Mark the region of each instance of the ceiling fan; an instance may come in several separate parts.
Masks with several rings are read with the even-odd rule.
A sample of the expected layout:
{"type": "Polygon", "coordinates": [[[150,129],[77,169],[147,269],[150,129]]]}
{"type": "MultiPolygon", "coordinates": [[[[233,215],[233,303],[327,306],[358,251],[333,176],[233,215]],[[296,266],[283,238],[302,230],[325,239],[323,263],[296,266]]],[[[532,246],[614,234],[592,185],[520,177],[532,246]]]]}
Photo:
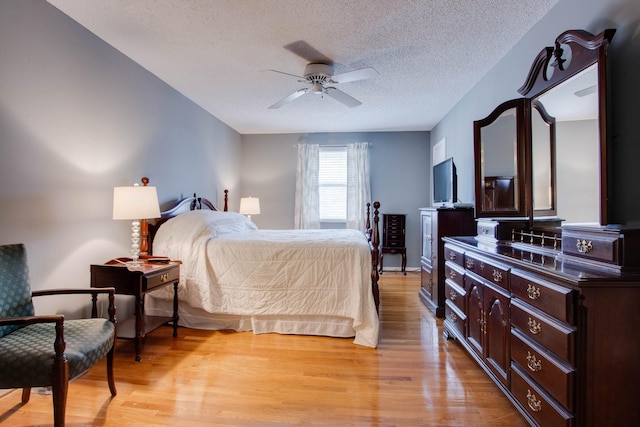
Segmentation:
{"type": "Polygon", "coordinates": [[[338,74],[333,74],[333,61],[319,52],[304,41],[297,41],[284,46],[286,49],[310,62],[305,68],[303,76],[300,76],[276,70],[269,70],[271,71],[291,76],[297,78],[299,82],[308,84],[310,87],[301,88],[270,106],[269,109],[276,109],[281,107],[309,92],[322,96],[326,95],[334,99],[351,108],[361,105],[362,103],[334,86],[338,84],[368,79],[377,76],[378,72],[374,69],[370,67],[359,69],[338,74]]]}

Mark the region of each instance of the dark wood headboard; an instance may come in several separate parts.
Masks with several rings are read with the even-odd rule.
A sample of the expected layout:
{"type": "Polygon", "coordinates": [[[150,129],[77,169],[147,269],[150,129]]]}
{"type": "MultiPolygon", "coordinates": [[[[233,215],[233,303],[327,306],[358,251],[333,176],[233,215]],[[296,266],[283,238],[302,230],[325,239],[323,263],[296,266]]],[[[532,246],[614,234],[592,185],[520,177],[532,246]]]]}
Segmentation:
{"type": "MultiPolygon", "coordinates": [[[[208,210],[219,211],[210,200],[202,197],[198,197],[195,192],[192,197],[187,197],[180,200],[172,207],[165,211],[161,212],[161,217],[152,224],[145,220],[141,220],[141,255],[150,255],[152,252],[152,243],[156,233],[161,224],[165,222],[169,219],[179,215],[183,213],[195,210],[208,210]]],[[[223,211],[228,212],[228,190],[224,189],[224,204],[223,211]]],[[[148,178],[145,183],[149,183],[148,178]]],[[[145,181],[143,177],[143,184],[145,181]]]]}

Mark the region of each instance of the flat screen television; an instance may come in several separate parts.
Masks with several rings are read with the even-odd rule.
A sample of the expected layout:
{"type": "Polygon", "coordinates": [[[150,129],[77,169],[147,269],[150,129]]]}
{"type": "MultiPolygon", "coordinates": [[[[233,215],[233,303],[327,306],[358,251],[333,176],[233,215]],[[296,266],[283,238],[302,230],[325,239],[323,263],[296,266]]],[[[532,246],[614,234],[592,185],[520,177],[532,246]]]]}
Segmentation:
{"type": "Polygon", "coordinates": [[[433,187],[434,205],[452,205],[457,202],[457,174],[455,165],[452,158],[448,158],[448,159],[433,166],[433,187]]]}

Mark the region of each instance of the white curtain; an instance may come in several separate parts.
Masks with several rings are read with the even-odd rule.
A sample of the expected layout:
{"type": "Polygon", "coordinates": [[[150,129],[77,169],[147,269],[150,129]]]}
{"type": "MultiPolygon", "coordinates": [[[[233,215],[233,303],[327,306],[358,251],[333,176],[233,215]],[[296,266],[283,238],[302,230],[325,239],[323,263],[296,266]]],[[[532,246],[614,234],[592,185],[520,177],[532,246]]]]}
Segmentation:
{"type": "MultiPolygon", "coordinates": [[[[319,204],[319,144],[298,144],[298,159],[296,177],[295,212],[294,225],[295,229],[320,229],[319,204]]],[[[347,210],[346,227],[361,230],[365,230],[366,220],[366,204],[371,201],[371,193],[370,188],[368,142],[347,144],[347,210]]]]}
{"type": "Polygon", "coordinates": [[[294,216],[294,228],[299,229],[320,229],[319,210],[319,144],[298,144],[298,158],[296,176],[295,211],[294,216]]]}
{"type": "Polygon", "coordinates": [[[369,144],[365,142],[347,144],[347,218],[346,227],[361,230],[365,230],[366,222],[366,204],[371,201],[371,197],[369,173],[369,159],[368,148],[369,144]]]}

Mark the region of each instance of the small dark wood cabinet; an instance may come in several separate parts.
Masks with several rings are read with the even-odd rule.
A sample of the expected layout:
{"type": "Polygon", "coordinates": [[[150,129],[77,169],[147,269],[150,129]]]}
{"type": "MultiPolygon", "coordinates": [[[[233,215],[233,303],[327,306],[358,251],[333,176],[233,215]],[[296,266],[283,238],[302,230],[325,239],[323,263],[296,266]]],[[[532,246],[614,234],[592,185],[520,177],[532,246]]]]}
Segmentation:
{"type": "Polygon", "coordinates": [[[445,311],[444,266],[443,247],[442,236],[467,236],[476,234],[476,226],[473,208],[460,208],[430,207],[420,209],[421,237],[422,242],[421,265],[421,287],[419,294],[421,301],[438,317],[444,317],[445,311]]]}
{"type": "Polygon", "coordinates": [[[167,264],[160,264],[142,263],[140,267],[130,268],[122,264],[90,265],[91,279],[91,287],[99,288],[108,287],[114,287],[116,294],[130,295],[135,296],[135,359],[138,363],[141,359],[140,354],[144,338],[146,334],[161,325],[173,321],[173,336],[177,337],[178,313],[178,306],[177,289],[180,276],[180,263],[171,262],[167,264]],[[174,292],[173,311],[173,317],[147,316],[144,311],[144,297],[146,293],[156,290],[169,285],[173,285],[174,292]]]}
{"type": "Polygon", "coordinates": [[[379,271],[381,275],[383,272],[383,262],[384,254],[400,254],[402,257],[401,272],[406,275],[406,246],[405,242],[406,228],[406,214],[382,214],[383,218],[382,246],[380,250],[379,271]]]}

